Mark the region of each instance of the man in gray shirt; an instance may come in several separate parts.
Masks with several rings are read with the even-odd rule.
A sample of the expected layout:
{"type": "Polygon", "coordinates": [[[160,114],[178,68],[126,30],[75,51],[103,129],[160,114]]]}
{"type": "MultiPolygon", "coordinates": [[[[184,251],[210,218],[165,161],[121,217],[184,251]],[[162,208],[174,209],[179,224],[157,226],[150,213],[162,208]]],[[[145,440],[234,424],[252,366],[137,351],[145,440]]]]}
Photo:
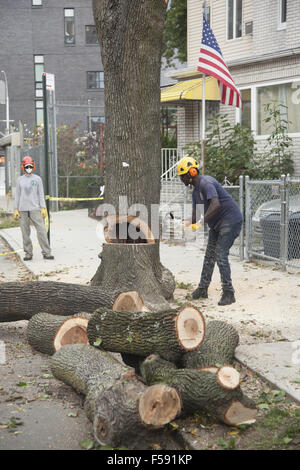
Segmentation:
{"type": "Polygon", "coordinates": [[[44,259],[55,259],[51,254],[51,251],[47,236],[44,220],[47,215],[42,179],[38,175],[34,175],[32,172],[35,168],[35,164],[33,160],[30,156],[25,156],[22,162],[22,170],[24,170],[25,174],[19,177],[17,182],[14,209],[14,219],[16,220],[20,219],[20,227],[21,229],[25,254],[24,260],[31,260],[33,255],[33,246],[30,237],[30,222],[31,220],[36,229],[38,239],[44,259]]]}

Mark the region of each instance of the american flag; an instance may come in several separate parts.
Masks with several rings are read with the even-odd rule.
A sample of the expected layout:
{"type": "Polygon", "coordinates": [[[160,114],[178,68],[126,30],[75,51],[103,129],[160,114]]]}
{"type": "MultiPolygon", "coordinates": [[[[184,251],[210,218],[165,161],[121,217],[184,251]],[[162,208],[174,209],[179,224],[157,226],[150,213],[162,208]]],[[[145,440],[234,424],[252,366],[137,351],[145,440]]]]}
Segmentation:
{"type": "Polygon", "coordinates": [[[203,17],[203,24],[202,41],[199,59],[199,63],[197,70],[207,75],[215,77],[218,81],[220,90],[221,102],[224,104],[231,105],[243,109],[242,99],[240,93],[235,85],[227,66],[223,58],[221,51],[214,35],[209,25],[204,16],[203,17]]]}

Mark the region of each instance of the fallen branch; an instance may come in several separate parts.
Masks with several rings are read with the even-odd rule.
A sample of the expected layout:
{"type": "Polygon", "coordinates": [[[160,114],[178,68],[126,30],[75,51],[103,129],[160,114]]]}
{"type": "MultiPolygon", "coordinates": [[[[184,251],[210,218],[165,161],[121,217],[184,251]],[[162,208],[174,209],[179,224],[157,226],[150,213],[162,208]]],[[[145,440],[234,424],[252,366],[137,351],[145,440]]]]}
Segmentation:
{"type": "Polygon", "coordinates": [[[87,416],[93,423],[95,437],[101,445],[107,444],[112,446],[127,445],[135,441],[141,441],[151,429],[159,429],[174,419],[180,413],[181,405],[178,393],[172,388],[163,384],[149,387],[137,379],[133,370],[124,365],[107,352],[99,350],[89,345],[72,344],[64,346],[53,355],[51,361],[51,369],[54,376],[86,396],[84,406],[87,416]]]}
{"type": "Polygon", "coordinates": [[[179,361],[183,353],[194,349],[198,347],[204,339],[205,331],[205,323],[204,318],[200,311],[195,307],[190,305],[177,310],[170,310],[158,313],[150,312],[137,313],[127,312],[116,312],[102,308],[98,309],[92,316],[88,325],[87,332],[90,344],[108,351],[130,354],[145,357],[150,354],[155,353],[166,359],[174,362],[179,361]]]}
{"type": "Polygon", "coordinates": [[[156,383],[162,383],[176,389],[182,401],[182,408],[183,414],[191,414],[198,410],[202,410],[214,416],[221,421],[228,425],[236,426],[242,424],[249,424],[254,423],[257,412],[254,402],[244,395],[239,385],[239,373],[232,367],[221,368],[217,371],[204,369],[176,369],[173,364],[160,358],[158,355],[150,355],[140,366],[142,376],[150,386],[156,383]]]}

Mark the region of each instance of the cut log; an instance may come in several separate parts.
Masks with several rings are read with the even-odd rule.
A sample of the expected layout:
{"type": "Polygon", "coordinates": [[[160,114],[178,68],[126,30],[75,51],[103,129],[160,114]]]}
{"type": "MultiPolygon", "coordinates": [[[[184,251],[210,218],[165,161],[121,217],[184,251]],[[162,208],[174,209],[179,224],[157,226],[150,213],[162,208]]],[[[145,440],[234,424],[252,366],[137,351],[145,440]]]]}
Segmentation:
{"type": "Polygon", "coordinates": [[[0,283],[0,322],[6,322],[22,320],[28,320],[34,315],[41,312],[45,312],[55,315],[70,316],[83,311],[90,313],[94,312],[98,308],[102,306],[109,308],[115,309],[115,302],[120,310],[123,304],[131,306],[131,311],[140,311],[144,309],[144,304],[139,294],[135,291],[127,292],[121,289],[112,291],[108,286],[104,289],[97,287],[88,286],[56,282],[32,281],[30,282],[16,282],[0,283]]]}
{"type": "Polygon", "coordinates": [[[178,362],[184,352],[197,348],[203,340],[205,335],[205,322],[202,313],[195,307],[189,305],[176,310],[172,309],[162,312],[145,312],[141,313],[121,312],[117,312],[102,308],[98,309],[92,316],[89,322],[87,332],[89,339],[91,345],[98,346],[107,351],[131,354],[144,357],[150,354],[155,353],[168,360],[178,362]]]}
{"type": "Polygon", "coordinates": [[[89,345],[74,344],[63,347],[52,356],[51,363],[51,369],[54,376],[86,396],[84,406],[87,416],[93,423],[95,437],[101,445],[109,445],[115,447],[130,444],[138,437],[139,439],[151,430],[160,428],[174,419],[180,411],[181,403],[177,392],[168,386],[163,385],[148,387],[136,378],[133,370],[125,366],[107,352],[99,350],[89,345]]]}
{"type": "Polygon", "coordinates": [[[207,323],[206,331],[204,340],[200,346],[195,350],[187,353],[182,357],[182,368],[199,368],[214,366],[219,367],[223,365],[233,365],[235,350],[239,342],[239,335],[235,328],[231,325],[223,321],[215,320],[217,321],[211,321],[207,323]]]}
{"type": "Polygon", "coordinates": [[[88,322],[92,315],[84,312],[69,317],[53,315],[45,312],[41,312],[33,316],[29,321],[27,327],[27,339],[30,345],[36,350],[44,354],[52,355],[63,346],[67,344],[89,344],[89,343],[86,331],[88,322]]]}
{"type": "Polygon", "coordinates": [[[244,395],[240,387],[237,382],[237,377],[232,373],[229,380],[228,376],[230,371],[219,369],[217,374],[209,370],[189,369],[176,369],[172,363],[164,360],[156,355],[150,355],[140,366],[142,376],[148,385],[152,385],[156,383],[163,383],[177,390],[182,402],[182,406],[183,414],[189,415],[198,410],[202,410],[214,416],[221,421],[229,425],[249,424],[255,422],[257,411],[254,402],[244,395]]]}
{"type": "Polygon", "coordinates": [[[138,292],[145,306],[151,311],[162,311],[170,308],[168,301],[172,298],[175,287],[175,281],[173,276],[170,271],[163,267],[159,260],[159,243],[130,244],[114,243],[104,243],[101,255],[101,263],[96,273],[91,281],[91,286],[100,286],[102,291],[118,289],[120,293],[134,290],[138,292]]]}

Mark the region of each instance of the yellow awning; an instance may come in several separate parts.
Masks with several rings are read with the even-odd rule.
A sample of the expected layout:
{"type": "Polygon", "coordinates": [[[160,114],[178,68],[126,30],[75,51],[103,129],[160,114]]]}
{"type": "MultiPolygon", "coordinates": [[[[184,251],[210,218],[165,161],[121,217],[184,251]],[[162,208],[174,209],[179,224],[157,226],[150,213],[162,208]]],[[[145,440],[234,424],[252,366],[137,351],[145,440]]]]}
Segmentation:
{"type": "MultiPolygon", "coordinates": [[[[166,89],[161,91],[161,103],[180,101],[189,100],[202,100],[202,77],[197,79],[189,80],[179,82],[172,86],[166,89]]],[[[205,94],[206,100],[220,101],[220,96],[218,81],[213,77],[207,77],[205,80],[205,94]]]]}

